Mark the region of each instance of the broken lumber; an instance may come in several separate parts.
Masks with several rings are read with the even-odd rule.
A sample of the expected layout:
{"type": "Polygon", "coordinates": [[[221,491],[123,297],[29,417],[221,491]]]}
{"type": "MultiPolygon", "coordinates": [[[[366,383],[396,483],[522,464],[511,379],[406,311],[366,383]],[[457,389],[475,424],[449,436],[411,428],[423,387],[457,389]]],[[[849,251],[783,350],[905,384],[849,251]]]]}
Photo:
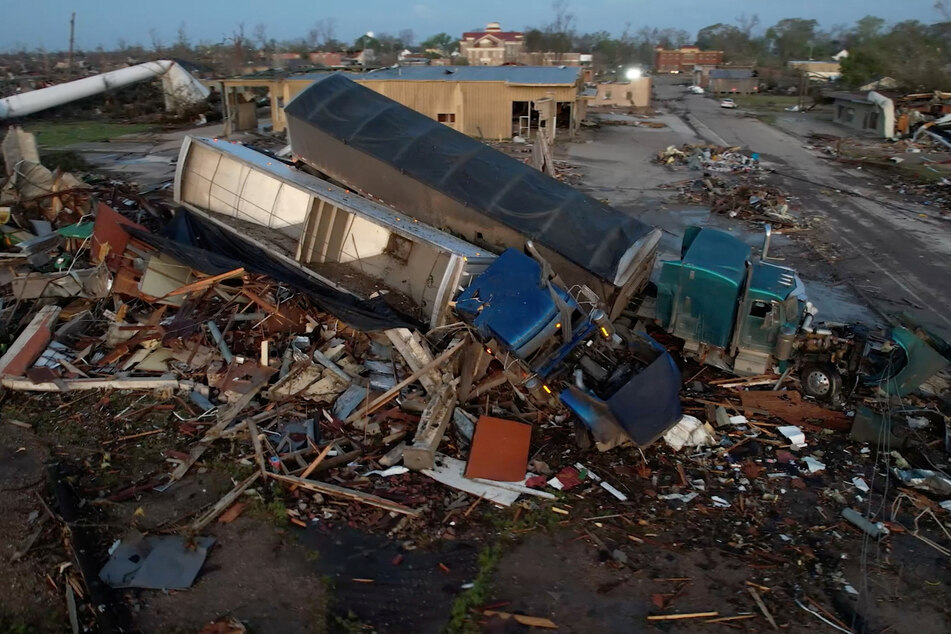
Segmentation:
{"type": "Polygon", "coordinates": [[[748,591],[763,614],[774,630],[775,629],[779,629],[773,617],[767,608],[756,589],[748,586],[748,591]]]}
{"type": "Polygon", "coordinates": [[[383,498],[356,490],[316,481],[269,472],[268,477],[283,482],[296,485],[301,488],[336,497],[341,497],[370,505],[389,511],[415,517],[419,516],[421,512],[383,498]]]}
{"type": "MultiPolygon", "coordinates": [[[[315,469],[321,464],[328,454],[330,450],[334,447],[334,443],[330,442],[300,475],[301,479],[305,479],[314,472],[315,469]]],[[[292,485],[291,489],[292,493],[297,487],[292,485]]]]}
{"type": "Polygon", "coordinates": [[[542,617],[537,617],[500,611],[490,610],[483,610],[482,613],[486,616],[496,616],[504,620],[511,619],[522,625],[546,629],[557,629],[558,627],[554,622],[549,619],[542,617]]]}
{"type": "Polygon", "coordinates": [[[431,370],[440,366],[446,362],[457,352],[466,345],[467,337],[444,352],[437,358],[409,376],[369,404],[364,408],[359,408],[344,422],[353,423],[365,416],[367,416],[375,411],[398,395],[401,390],[412,383],[431,370]]]}
{"type": "Polygon", "coordinates": [[[650,615],[646,618],[649,621],[676,620],[699,618],[704,618],[715,617],[719,615],[719,613],[715,611],[710,612],[702,612],[677,614],[657,615],[650,615]]]}
{"type": "Polygon", "coordinates": [[[28,378],[5,376],[0,380],[0,385],[10,389],[24,391],[59,392],[77,390],[105,389],[126,390],[163,390],[167,389],[178,390],[191,389],[195,383],[190,380],[182,380],[171,378],[137,378],[133,377],[104,379],[63,379],[56,382],[33,383],[28,378]]]}
{"type": "MultiPolygon", "coordinates": [[[[406,362],[410,369],[415,372],[432,362],[433,357],[428,348],[423,345],[422,338],[416,333],[406,328],[397,328],[384,331],[390,341],[406,362]]],[[[441,373],[438,368],[435,368],[420,376],[420,382],[429,394],[434,393],[442,381],[441,373]]]]}
{"type": "Polygon", "coordinates": [[[0,374],[6,375],[21,376],[40,356],[44,352],[52,337],[52,328],[59,316],[61,307],[54,305],[44,307],[38,311],[29,324],[21,333],[6,352],[0,359],[0,374]]]}
{"type": "Polygon", "coordinates": [[[456,404],[455,384],[451,383],[442,387],[426,407],[422,413],[412,445],[406,447],[403,452],[403,462],[406,467],[415,470],[432,469],[435,465],[435,455],[456,404]]]}
{"type": "Polygon", "coordinates": [[[193,522],[189,527],[189,531],[194,534],[199,532],[206,526],[213,521],[223,512],[232,505],[257,478],[261,476],[261,471],[256,471],[240,483],[227,494],[223,497],[210,509],[193,522]]]}

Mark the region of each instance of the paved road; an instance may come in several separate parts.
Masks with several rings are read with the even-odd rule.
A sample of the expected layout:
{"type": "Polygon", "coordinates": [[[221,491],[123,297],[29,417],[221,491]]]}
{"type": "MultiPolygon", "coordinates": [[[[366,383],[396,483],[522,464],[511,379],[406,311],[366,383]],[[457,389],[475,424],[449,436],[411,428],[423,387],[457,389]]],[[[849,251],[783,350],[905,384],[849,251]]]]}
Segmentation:
{"type": "Polygon", "coordinates": [[[875,187],[873,175],[819,158],[815,152],[804,147],[805,141],[737,111],[721,109],[717,100],[695,95],[684,95],[683,87],[659,84],[656,88],[657,100],[684,98],[666,103],[672,111],[681,113],[698,134],[715,143],[745,146],[776,166],[781,186],[799,196],[806,212],[824,219],[827,229],[813,232],[813,238],[824,244],[822,251],[827,253],[829,246],[837,256],[831,272],[840,279],[848,281],[882,314],[893,314],[904,311],[951,341],[951,221],[939,217],[934,209],[887,197],[886,189],[875,187]]]}

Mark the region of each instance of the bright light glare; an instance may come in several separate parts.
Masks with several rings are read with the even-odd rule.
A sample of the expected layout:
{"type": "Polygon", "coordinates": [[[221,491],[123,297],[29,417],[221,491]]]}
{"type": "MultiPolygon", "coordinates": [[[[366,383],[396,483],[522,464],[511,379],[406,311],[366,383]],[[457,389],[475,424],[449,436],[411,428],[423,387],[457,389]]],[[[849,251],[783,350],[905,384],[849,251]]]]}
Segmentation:
{"type": "Polygon", "coordinates": [[[642,73],[641,69],[637,68],[629,68],[625,74],[627,79],[636,79],[641,77],[642,73]]]}

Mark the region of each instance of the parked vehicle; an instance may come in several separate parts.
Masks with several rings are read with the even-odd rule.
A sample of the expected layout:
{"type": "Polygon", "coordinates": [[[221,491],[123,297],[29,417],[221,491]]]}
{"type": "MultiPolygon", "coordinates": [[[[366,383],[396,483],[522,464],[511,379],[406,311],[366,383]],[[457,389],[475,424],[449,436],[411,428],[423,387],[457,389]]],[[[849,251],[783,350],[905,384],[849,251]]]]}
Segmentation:
{"type": "Polygon", "coordinates": [[[735,109],[737,107],[734,100],[729,98],[721,100],[720,105],[721,108],[735,109]]]}
{"type": "Polygon", "coordinates": [[[692,85],[687,89],[689,93],[696,94],[703,94],[705,93],[704,89],[700,86],[696,85],[692,85]]]}

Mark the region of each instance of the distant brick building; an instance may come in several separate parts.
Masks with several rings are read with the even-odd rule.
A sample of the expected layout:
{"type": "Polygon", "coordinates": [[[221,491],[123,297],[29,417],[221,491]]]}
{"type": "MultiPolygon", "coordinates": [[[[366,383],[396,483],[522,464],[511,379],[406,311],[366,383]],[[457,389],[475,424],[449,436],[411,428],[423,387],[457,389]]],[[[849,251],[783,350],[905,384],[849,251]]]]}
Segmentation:
{"type": "Polygon", "coordinates": [[[460,41],[460,54],[465,57],[470,65],[497,66],[507,63],[518,62],[520,54],[524,52],[524,34],[520,32],[510,32],[502,31],[499,22],[490,22],[486,27],[485,31],[463,33],[463,37],[460,41]]]}
{"type": "Polygon", "coordinates": [[[723,51],[718,50],[704,51],[695,46],[682,46],[678,49],[670,50],[659,47],[655,50],[655,58],[654,71],[660,73],[685,72],[692,72],[695,65],[710,65],[715,66],[721,64],[723,60],[723,51]]]}

